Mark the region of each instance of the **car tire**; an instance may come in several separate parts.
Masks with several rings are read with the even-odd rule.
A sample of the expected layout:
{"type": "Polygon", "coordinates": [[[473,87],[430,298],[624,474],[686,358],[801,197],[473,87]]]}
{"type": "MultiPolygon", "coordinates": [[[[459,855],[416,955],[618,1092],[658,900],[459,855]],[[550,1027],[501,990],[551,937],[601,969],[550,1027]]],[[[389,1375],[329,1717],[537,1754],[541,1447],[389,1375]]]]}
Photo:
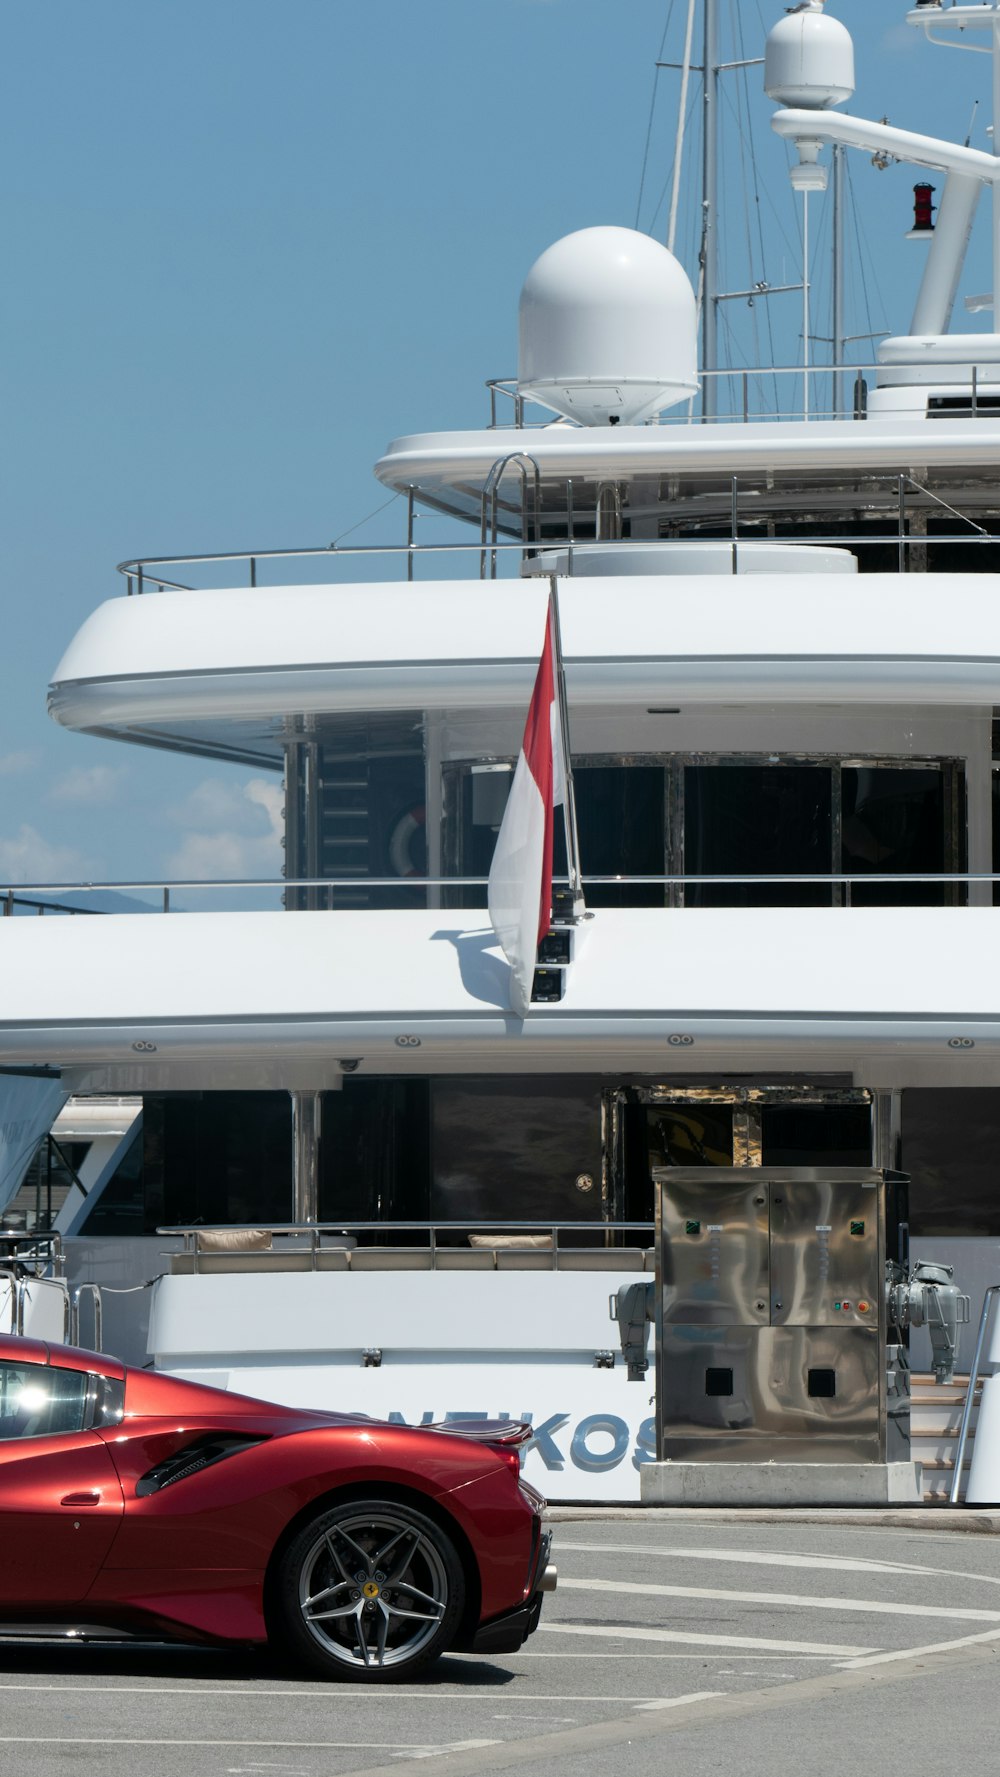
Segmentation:
{"type": "Polygon", "coordinates": [[[321,1676],[340,1681],[381,1683],[406,1681],[445,1652],[454,1638],[465,1607],[465,1581],[461,1562],[450,1538],[438,1524],[411,1505],[391,1498],[348,1501],[312,1519],[296,1536],[280,1559],[272,1595],[272,1644],[321,1676]]]}

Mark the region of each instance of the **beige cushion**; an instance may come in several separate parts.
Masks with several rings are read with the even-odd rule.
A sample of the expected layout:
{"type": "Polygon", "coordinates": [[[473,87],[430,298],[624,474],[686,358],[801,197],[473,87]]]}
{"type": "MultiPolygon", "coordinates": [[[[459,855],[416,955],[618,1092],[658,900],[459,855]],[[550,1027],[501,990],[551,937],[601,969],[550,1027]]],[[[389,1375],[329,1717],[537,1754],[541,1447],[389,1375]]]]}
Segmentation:
{"type": "Polygon", "coordinates": [[[198,1230],[196,1237],[197,1249],[201,1252],[266,1252],[272,1249],[272,1234],[266,1230],[230,1229],[198,1230]]]}
{"type": "Polygon", "coordinates": [[[501,1234],[491,1235],[469,1234],[469,1247],[487,1249],[495,1251],[508,1250],[552,1250],[552,1237],[548,1234],[501,1234]]]}

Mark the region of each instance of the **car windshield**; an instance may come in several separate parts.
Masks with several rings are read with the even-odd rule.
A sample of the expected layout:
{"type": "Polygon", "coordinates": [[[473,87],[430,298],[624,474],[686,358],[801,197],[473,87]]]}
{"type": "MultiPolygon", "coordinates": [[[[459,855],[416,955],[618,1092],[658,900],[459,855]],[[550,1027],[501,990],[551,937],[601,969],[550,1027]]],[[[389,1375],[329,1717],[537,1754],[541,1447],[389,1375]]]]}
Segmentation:
{"type": "Polygon", "coordinates": [[[6,1440],[66,1433],[82,1429],[86,1421],[89,1379],[86,1373],[31,1364],[0,1363],[0,1439],[6,1440]]]}

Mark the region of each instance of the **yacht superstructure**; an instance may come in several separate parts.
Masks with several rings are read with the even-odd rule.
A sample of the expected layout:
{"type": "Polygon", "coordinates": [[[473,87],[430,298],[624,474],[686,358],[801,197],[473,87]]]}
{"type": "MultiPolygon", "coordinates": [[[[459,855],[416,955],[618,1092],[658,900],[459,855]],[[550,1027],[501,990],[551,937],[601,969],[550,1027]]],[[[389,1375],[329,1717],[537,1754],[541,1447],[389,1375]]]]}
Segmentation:
{"type": "MultiPolygon", "coordinates": [[[[128,562],[126,594],[100,606],[69,644],[50,686],[51,714],[69,728],[281,772],[285,787],[285,883],[216,886],[207,910],[136,915],[3,921],[0,1065],[47,1070],[68,1092],[141,1096],[124,1167],[66,1210],[60,1231],[77,1266],[152,1299],[148,1352],[155,1363],[278,1398],[406,1417],[529,1415],[537,1429],[527,1466],[553,1498],[633,1498],[654,1445],[647,1395],[628,1385],[608,1319],[607,1296],[652,1270],[652,1172],[669,1166],[902,1168],[912,1175],[913,1249],[956,1264],[973,1295],[995,1279],[1000,1237],[992,1169],[1000,1118],[1000,930],[995,903],[994,735],[1000,696],[1000,334],[949,332],[975,200],[998,192],[999,157],[843,114],[853,83],[850,38],[815,0],[776,21],[764,72],[804,204],[824,183],[828,150],[890,154],[946,177],[911,331],[881,343],[877,366],[698,372],[696,292],[672,253],[644,235],[605,225],[575,232],[541,255],[523,289],[518,379],[492,388],[493,423],[479,431],[409,436],[390,444],[375,474],[408,502],[408,539],[385,557],[385,580],[352,580],[349,549],[128,562]],[[526,1019],[512,1013],[507,969],[485,915],[485,882],[518,748],[553,583],[560,605],[587,918],[557,898],[526,1019]],[[417,511],[469,521],[471,543],[424,544],[417,511]]],[[[1000,62],[1000,6],[921,4],[907,18],[933,40],[974,39],[1000,62]]]]}

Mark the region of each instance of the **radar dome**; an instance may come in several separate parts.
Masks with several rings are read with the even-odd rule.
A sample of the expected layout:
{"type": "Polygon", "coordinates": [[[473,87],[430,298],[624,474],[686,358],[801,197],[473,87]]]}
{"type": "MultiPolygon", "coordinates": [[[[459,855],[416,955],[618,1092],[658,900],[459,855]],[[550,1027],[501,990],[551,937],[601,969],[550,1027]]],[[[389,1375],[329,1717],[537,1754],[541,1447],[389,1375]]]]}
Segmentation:
{"type": "Polygon", "coordinates": [[[645,234],[624,227],[602,226],[577,231],[557,241],[536,260],[525,281],[520,298],[518,392],[583,425],[637,424],[698,391],[696,300],[688,277],[672,253],[645,234]]]}
{"type": "Polygon", "coordinates": [[[854,51],[852,38],[844,25],[823,12],[823,0],[805,0],[804,4],[789,11],[771,30],[766,40],[764,82],[766,94],[782,107],[823,110],[851,98],[855,88],[854,51]]]}

